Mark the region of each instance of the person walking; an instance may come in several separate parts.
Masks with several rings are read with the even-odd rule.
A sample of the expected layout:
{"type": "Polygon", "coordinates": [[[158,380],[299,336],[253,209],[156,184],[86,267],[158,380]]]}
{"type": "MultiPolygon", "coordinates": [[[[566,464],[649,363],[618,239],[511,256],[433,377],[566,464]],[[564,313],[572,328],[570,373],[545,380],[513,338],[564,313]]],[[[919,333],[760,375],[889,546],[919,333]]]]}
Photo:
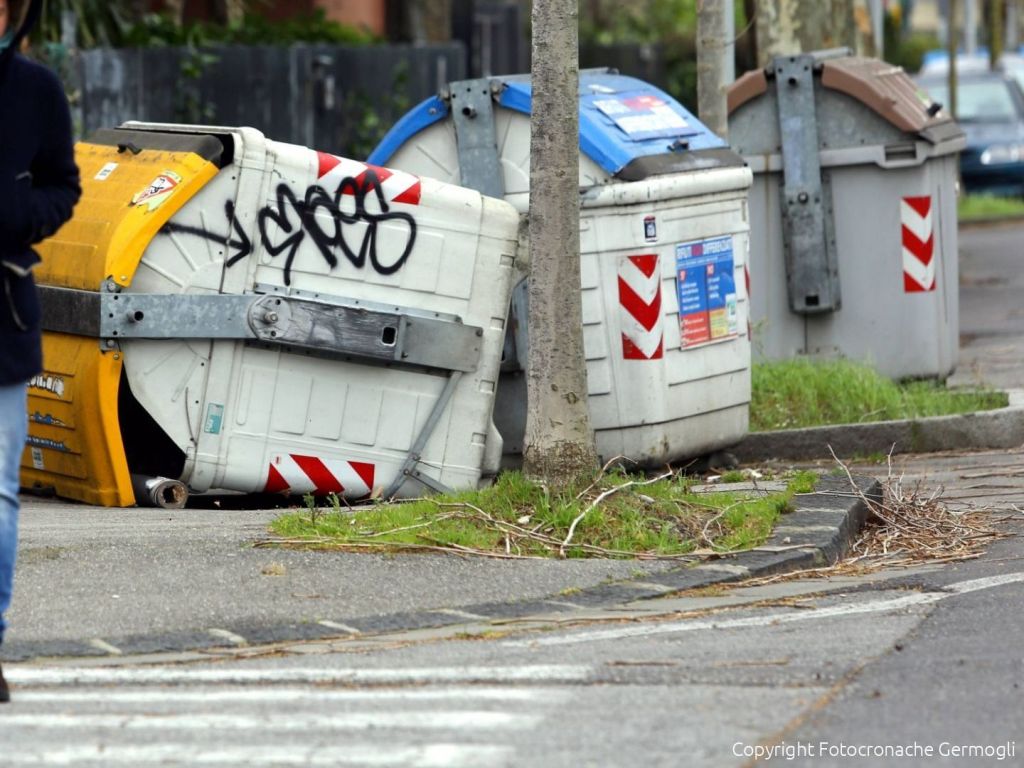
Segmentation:
{"type": "MultiPolygon", "coordinates": [[[[42,368],[40,305],[31,270],[41,260],[31,247],[54,233],[69,219],[82,191],[74,156],[70,110],[59,79],[49,69],[22,56],[17,48],[40,16],[42,0],[0,0],[0,647],[6,630],[4,615],[10,605],[17,545],[19,469],[27,434],[27,384],[42,368]]],[[[10,701],[10,693],[0,667],[0,702],[10,701]]]]}

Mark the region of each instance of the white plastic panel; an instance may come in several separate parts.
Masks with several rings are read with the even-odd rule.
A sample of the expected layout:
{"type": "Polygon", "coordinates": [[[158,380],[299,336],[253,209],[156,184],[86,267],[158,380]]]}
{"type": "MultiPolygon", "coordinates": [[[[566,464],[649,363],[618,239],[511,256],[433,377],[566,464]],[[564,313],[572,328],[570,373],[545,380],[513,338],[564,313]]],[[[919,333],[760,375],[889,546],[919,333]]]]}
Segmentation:
{"type": "Polygon", "coordinates": [[[787,359],[800,354],[822,359],[846,358],[867,362],[889,377],[945,377],[957,367],[959,335],[959,296],[955,182],[957,156],[943,155],[930,158],[923,165],[885,169],[867,164],[828,168],[832,192],[842,307],[834,313],[804,316],[789,312],[778,197],[779,173],[757,174],[751,196],[751,228],[754,247],[751,260],[751,301],[755,359],[787,359]],[[908,292],[904,285],[902,245],[901,201],[908,197],[930,197],[930,230],[935,272],[933,290],[908,292]]]}
{"type": "MultiPolygon", "coordinates": [[[[419,471],[449,487],[475,487],[482,472],[495,395],[520,217],[510,205],[458,187],[320,154],[304,147],[264,141],[257,133],[245,132],[246,141],[262,143],[265,153],[239,146],[246,167],[225,169],[171,220],[192,230],[154,238],[130,290],[163,293],[194,291],[251,293],[257,285],[310,296],[337,297],[458,316],[465,324],[482,328],[478,369],[463,375],[423,450],[419,471]],[[224,211],[230,201],[253,247],[243,258],[222,243],[229,228],[224,211]],[[315,216],[304,215],[312,200],[315,216]]],[[[125,364],[136,397],[188,456],[184,479],[196,491],[211,490],[308,492],[334,490],[345,496],[361,496],[392,483],[438,401],[448,377],[442,372],[373,365],[247,345],[241,342],[160,342],[126,343],[125,364]]],[[[409,480],[399,495],[419,495],[424,488],[409,480]]]]}
{"type": "MultiPolygon", "coordinates": [[[[590,408],[599,453],[605,458],[622,455],[647,466],[715,450],[738,442],[747,431],[750,390],[750,349],[747,331],[748,305],[744,285],[748,250],[747,189],[752,179],[748,169],[739,167],[707,170],[620,184],[584,154],[580,155],[580,184],[583,194],[580,225],[582,313],[590,408]],[[738,291],[736,336],[702,346],[682,348],[676,295],[675,244],[728,235],[733,237],[734,278],[738,291]],[[662,355],[654,359],[624,359],[619,290],[619,266],[625,258],[645,254],[657,255],[660,267],[662,355]],[[653,241],[646,238],[645,219],[655,217],[657,234],[653,241]]],[[[495,110],[497,148],[504,172],[506,200],[524,213],[529,209],[529,117],[500,107],[495,110]]],[[[456,183],[460,180],[453,123],[447,119],[422,130],[388,160],[391,166],[456,183]]],[[[504,374],[497,406],[511,412],[503,415],[509,449],[521,451],[522,430],[518,422],[525,422],[525,388],[517,374],[504,374]]],[[[506,457],[505,465],[514,465],[517,459],[506,457]]]]}

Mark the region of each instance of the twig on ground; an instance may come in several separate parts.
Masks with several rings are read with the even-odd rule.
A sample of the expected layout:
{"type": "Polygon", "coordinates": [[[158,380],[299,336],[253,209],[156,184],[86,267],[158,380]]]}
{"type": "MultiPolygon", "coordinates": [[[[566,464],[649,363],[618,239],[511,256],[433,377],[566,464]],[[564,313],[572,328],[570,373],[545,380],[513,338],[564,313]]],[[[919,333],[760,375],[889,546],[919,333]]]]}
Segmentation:
{"type": "Polygon", "coordinates": [[[603,492],[581,513],[572,521],[565,539],[559,547],[559,556],[565,558],[565,549],[569,544],[573,536],[577,526],[586,516],[591,511],[595,508],[606,498],[629,487],[639,487],[650,485],[673,476],[674,472],[670,471],[655,478],[645,481],[630,481],[613,487],[603,492]]]}

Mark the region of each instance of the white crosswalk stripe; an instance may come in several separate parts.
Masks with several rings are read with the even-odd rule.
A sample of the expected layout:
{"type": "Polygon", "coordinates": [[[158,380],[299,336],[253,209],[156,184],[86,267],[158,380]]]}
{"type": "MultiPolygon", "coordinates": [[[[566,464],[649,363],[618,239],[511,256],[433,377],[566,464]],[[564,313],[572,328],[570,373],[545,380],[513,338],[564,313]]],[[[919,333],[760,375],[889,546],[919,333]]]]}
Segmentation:
{"type": "Polygon", "coordinates": [[[106,744],[92,744],[70,747],[47,747],[24,760],[17,756],[13,765],[38,766],[70,766],[74,765],[121,766],[169,765],[180,766],[418,766],[422,768],[469,768],[511,764],[512,749],[491,745],[467,746],[455,744],[434,744],[418,746],[363,744],[348,744],[338,747],[309,748],[271,745],[202,748],[191,744],[163,744],[141,746],[110,746],[106,744]]]}
{"type": "Polygon", "coordinates": [[[591,667],[569,665],[409,668],[354,668],[258,666],[237,663],[209,666],[78,667],[13,665],[4,669],[14,688],[14,702],[0,711],[0,763],[6,768],[37,766],[250,766],[512,766],[524,763],[516,748],[573,694],[561,684],[582,682],[592,674],[591,667]]]}

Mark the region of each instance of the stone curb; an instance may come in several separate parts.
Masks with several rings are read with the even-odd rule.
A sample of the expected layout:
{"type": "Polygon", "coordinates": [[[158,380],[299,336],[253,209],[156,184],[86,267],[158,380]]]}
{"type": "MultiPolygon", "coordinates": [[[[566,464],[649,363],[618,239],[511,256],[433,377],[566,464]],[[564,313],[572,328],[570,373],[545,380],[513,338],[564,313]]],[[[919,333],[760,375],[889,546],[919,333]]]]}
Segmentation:
{"type": "Polygon", "coordinates": [[[830,458],[829,445],[838,457],[865,456],[876,453],[922,453],[946,451],[954,447],[958,450],[1011,449],[1024,444],[1024,391],[1008,391],[1010,405],[1003,408],[956,415],[773,431],[749,434],[738,444],[729,449],[741,462],[747,463],[778,459],[804,460],[830,458]]]}
{"type": "Polygon", "coordinates": [[[829,565],[844,556],[867,518],[868,509],[861,497],[881,501],[881,484],[873,478],[855,477],[856,491],[846,477],[823,476],[814,493],[800,495],[794,498],[793,510],[783,516],[765,545],[699,565],[688,565],[635,579],[604,584],[567,594],[552,595],[549,599],[484,604],[350,619],[340,617],[318,622],[272,626],[228,626],[210,631],[199,630],[87,640],[12,642],[4,647],[5,662],[58,657],[113,657],[222,648],[236,648],[284,642],[311,641],[348,636],[359,637],[536,616],[541,622],[547,614],[614,606],[690,590],[829,565]]]}
{"type": "Polygon", "coordinates": [[[1000,216],[989,216],[959,221],[958,224],[959,229],[982,228],[993,227],[1000,225],[1014,225],[1024,223],[1024,215],[1018,214],[1011,214],[1000,216]]]}

